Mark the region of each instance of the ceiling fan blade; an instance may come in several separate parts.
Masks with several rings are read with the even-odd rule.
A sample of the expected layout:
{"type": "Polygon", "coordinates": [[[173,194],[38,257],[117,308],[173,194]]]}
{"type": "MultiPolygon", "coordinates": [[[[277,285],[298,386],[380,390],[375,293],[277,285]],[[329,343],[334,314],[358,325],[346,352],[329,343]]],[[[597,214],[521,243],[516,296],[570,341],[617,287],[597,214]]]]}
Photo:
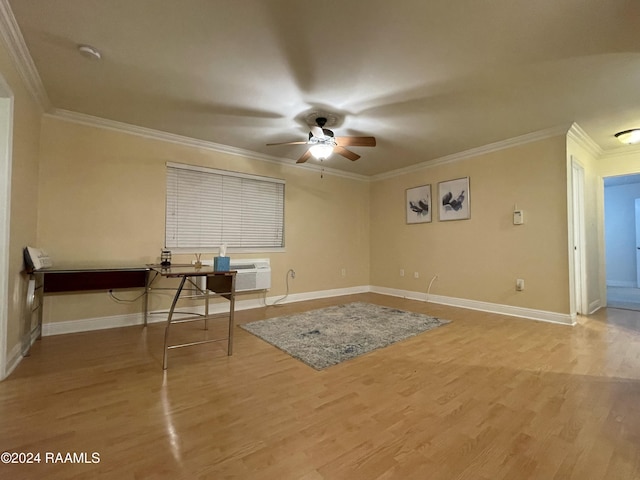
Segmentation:
{"type": "Polygon", "coordinates": [[[295,145],[302,144],[306,144],[309,142],[303,141],[298,141],[294,142],[289,142],[275,143],[271,143],[265,145],[267,146],[288,145],[295,145]]]}
{"type": "Polygon", "coordinates": [[[304,154],[298,159],[296,163],[303,163],[307,161],[311,156],[311,154],[310,150],[306,150],[304,154]]]}
{"type": "Polygon", "coordinates": [[[351,136],[347,137],[336,137],[335,140],[339,146],[366,146],[371,147],[376,146],[376,141],[375,137],[367,136],[351,136]]]}
{"type": "Polygon", "coordinates": [[[335,148],[334,146],[334,153],[337,153],[349,159],[350,160],[354,161],[360,158],[360,155],[357,154],[340,146],[336,146],[335,148]]]}
{"type": "Polygon", "coordinates": [[[313,126],[309,128],[311,128],[311,132],[314,137],[319,138],[324,138],[324,136],[325,136],[322,128],[318,126],[313,126]]]}

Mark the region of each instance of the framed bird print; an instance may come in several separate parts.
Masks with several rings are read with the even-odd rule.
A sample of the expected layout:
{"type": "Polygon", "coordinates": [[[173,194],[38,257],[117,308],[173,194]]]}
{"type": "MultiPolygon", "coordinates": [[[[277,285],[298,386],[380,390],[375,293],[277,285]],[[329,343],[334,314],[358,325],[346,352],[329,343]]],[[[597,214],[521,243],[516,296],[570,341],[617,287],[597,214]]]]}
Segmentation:
{"type": "Polygon", "coordinates": [[[424,185],[422,186],[414,187],[406,190],[406,223],[411,224],[431,222],[432,218],[432,208],[431,185],[424,185]]]}
{"type": "Polygon", "coordinates": [[[470,219],[470,204],[469,177],[466,177],[438,183],[438,197],[439,221],[470,219]]]}

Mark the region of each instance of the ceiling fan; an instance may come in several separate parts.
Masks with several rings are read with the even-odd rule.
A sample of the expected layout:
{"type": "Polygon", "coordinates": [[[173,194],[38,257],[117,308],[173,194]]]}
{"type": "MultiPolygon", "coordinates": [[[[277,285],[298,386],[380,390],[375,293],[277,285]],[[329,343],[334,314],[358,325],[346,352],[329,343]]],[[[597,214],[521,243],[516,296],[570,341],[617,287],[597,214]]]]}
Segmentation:
{"type": "Polygon", "coordinates": [[[376,142],[375,137],[369,136],[357,136],[335,137],[333,131],[323,128],[327,122],[327,118],[323,117],[316,117],[316,126],[311,126],[308,141],[299,141],[267,144],[267,146],[284,145],[291,145],[306,144],[311,146],[295,163],[304,163],[312,156],[320,160],[326,159],[334,152],[350,160],[354,161],[360,158],[359,155],[345,148],[345,146],[375,146],[376,142]]]}

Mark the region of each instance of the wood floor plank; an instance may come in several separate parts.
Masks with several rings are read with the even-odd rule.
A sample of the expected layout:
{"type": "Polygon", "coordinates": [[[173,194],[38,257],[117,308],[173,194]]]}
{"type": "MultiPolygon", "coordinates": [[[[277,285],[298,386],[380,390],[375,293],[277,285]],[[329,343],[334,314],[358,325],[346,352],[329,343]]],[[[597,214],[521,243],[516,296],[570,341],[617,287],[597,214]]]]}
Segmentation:
{"type": "MultiPolygon", "coordinates": [[[[570,327],[373,294],[362,294],[237,312],[238,324],[353,301],[366,301],[449,319],[450,324],[318,372],[240,328],[236,328],[234,355],[228,358],[223,344],[211,344],[172,351],[169,370],[162,372],[163,327],[159,324],[49,337],[35,344],[31,353],[0,386],[0,452],[97,452],[100,463],[0,464],[0,478],[211,479],[331,479],[370,480],[409,479],[478,480],[515,479],[640,479],[640,312],[604,309],[570,327]]],[[[176,335],[183,339],[202,334],[201,325],[184,323],[176,335]]]]}

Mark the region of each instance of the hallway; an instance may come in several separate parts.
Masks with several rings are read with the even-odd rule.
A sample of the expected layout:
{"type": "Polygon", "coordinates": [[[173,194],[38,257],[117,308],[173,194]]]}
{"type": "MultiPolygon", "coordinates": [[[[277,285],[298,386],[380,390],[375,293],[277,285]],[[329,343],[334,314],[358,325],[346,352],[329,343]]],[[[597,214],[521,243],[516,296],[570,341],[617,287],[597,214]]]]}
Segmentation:
{"type": "Polygon", "coordinates": [[[618,308],[632,310],[640,310],[640,289],[627,287],[607,287],[607,306],[611,308],[618,308]]]}

